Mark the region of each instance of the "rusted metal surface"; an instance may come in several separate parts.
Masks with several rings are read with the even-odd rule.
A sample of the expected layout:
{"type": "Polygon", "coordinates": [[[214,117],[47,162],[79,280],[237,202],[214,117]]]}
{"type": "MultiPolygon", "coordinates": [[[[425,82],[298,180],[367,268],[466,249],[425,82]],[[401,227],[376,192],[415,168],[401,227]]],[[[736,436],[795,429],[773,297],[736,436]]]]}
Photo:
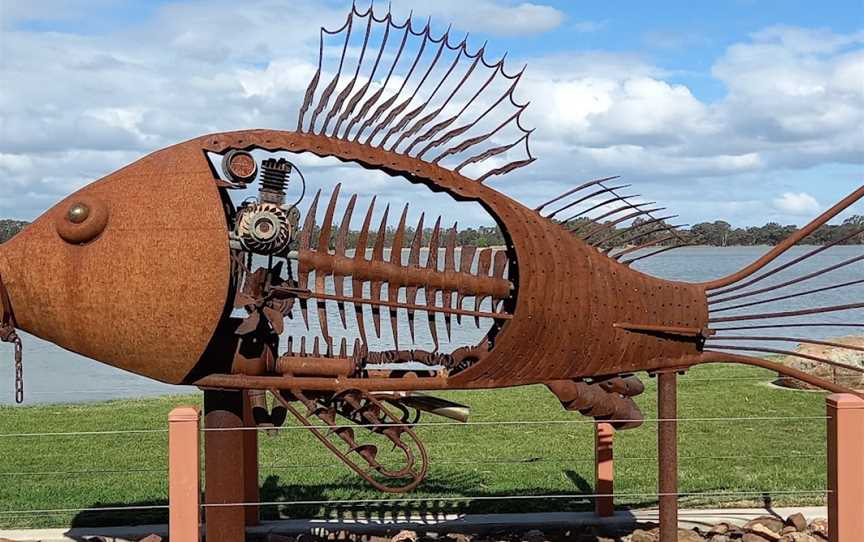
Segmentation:
{"type": "MultiPolygon", "coordinates": [[[[856,299],[799,310],[749,312],[752,307],[856,287],[861,279],[789,293],[783,290],[860,262],[864,255],[755,289],[747,289],[861,232],[768,269],[785,252],[864,196],[863,186],[744,270],[704,284],[665,280],[636,271],[630,264],[690,243],[660,207],[621,191],[629,187],[611,176],[584,182],[532,209],[491,187],[496,178],[534,162],[521,116],[526,107],[513,96],[523,72],[507,73],[503,62],[444,33],[354,8],[338,30],[322,29],[318,68],[303,99],[296,131],[247,130],[206,135],[154,153],[74,193],[0,249],[0,293],[4,293],[0,339],[15,340],[14,328],[22,329],[94,359],[162,381],[222,389],[252,390],[252,418],[260,425],[279,425],[289,412],[352,469],[384,491],[405,491],[419,484],[427,470],[425,450],[411,429],[424,402],[411,399],[411,392],[546,384],[566,408],[625,429],[641,424],[642,415],[633,399],[644,390],[635,373],[662,371],[719,361],[757,364],[836,392],[848,390],[758,357],[759,353],[794,353],[766,347],[759,341],[804,341],[780,335],[728,335],[728,331],[827,325],[798,321],[797,316],[864,309],[856,299]],[[358,196],[342,197],[341,183],[307,197],[304,172],[285,156],[290,153],[336,159],[390,175],[461,202],[477,203],[504,233],[505,247],[459,246],[458,225],[421,213],[412,236],[407,202],[392,206],[373,196],[355,236],[350,227],[358,196]],[[344,430],[333,439],[311,426],[315,417],[332,426],[334,413],[367,428],[404,451],[405,465],[393,470],[376,463],[374,450],[344,430]],[[458,325],[482,338],[468,345],[454,342],[458,325]],[[234,190],[258,186],[258,194],[234,204],[234,190]],[[342,50],[334,66],[325,66],[325,51],[342,50]],[[350,39],[363,41],[358,53],[346,56],[350,39]],[[270,412],[263,390],[270,390],[279,402],[270,412]],[[324,39],[340,39],[341,46],[324,48],[324,39]],[[769,298],[737,301],[773,292],[769,298]]],[[[849,347],[824,340],[823,346],[849,347]]]]}

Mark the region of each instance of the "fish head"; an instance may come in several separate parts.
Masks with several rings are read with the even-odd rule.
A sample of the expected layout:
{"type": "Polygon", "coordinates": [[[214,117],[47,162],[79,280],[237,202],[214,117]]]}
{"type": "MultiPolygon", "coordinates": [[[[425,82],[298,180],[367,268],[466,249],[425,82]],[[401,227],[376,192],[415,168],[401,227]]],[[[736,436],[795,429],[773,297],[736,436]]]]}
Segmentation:
{"type": "Polygon", "coordinates": [[[155,152],[78,190],[46,212],[0,248],[0,276],[6,288],[17,328],[82,355],[162,382],[179,383],[193,370],[207,348],[225,311],[230,285],[230,263],[225,208],[208,161],[201,148],[190,141],[155,152]]]}

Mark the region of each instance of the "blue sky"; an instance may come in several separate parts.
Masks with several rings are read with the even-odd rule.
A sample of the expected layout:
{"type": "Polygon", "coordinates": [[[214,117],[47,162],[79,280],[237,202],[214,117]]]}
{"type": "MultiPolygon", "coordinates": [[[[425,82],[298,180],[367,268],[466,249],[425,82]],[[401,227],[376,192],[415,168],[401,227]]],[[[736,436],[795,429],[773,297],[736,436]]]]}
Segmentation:
{"type": "MultiPolygon", "coordinates": [[[[463,0],[396,0],[393,13],[432,17],[437,25],[453,22],[457,31],[471,31],[473,44],[488,40],[491,53],[508,51],[514,67],[528,62],[522,97],[533,100],[528,120],[537,128],[534,147],[539,162],[495,185],[529,205],[591,176],[619,174],[642,188],[641,192],[681,213],[688,222],[721,218],[742,226],[767,220],[800,224],[861,184],[864,173],[864,3],[857,1],[826,2],[734,0],[723,2],[593,2],[477,0],[468,11],[463,0]]],[[[252,0],[245,2],[214,1],[48,0],[30,3],[0,0],[0,215],[31,219],[70,191],[164,145],[212,131],[254,127],[285,128],[292,127],[298,101],[314,61],[318,25],[337,23],[350,5],[346,2],[252,0]]],[[[398,186],[364,176],[357,181],[357,192],[404,196],[398,186]]]]}

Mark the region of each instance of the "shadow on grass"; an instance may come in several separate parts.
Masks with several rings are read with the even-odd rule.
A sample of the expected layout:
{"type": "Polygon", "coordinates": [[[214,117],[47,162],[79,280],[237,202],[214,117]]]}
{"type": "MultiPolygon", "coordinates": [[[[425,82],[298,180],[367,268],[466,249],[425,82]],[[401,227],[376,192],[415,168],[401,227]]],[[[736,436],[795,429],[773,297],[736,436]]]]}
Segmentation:
{"type": "MultiPolygon", "coordinates": [[[[261,518],[265,520],[290,519],[375,520],[389,520],[410,517],[430,520],[448,515],[546,512],[573,512],[594,510],[594,499],[588,496],[594,493],[591,483],[573,470],[565,470],[564,474],[573,484],[573,490],[558,493],[562,498],[546,499],[540,497],[550,493],[547,487],[528,487],[522,490],[504,491],[484,490],[481,478],[475,474],[455,471],[429,475],[416,492],[403,495],[374,494],[366,483],[348,474],[335,483],[316,485],[285,483],[276,475],[267,476],[260,488],[260,502],[276,504],[261,506],[261,518]]],[[[93,503],[90,510],[79,512],[70,523],[70,527],[99,527],[120,525],[167,524],[168,512],[166,508],[106,511],[101,508],[166,506],[167,500],[155,500],[131,503],[93,503]]],[[[654,505],[656,501],[646,500],[642,502],[628,502],[628,509],[654,505]]]]}

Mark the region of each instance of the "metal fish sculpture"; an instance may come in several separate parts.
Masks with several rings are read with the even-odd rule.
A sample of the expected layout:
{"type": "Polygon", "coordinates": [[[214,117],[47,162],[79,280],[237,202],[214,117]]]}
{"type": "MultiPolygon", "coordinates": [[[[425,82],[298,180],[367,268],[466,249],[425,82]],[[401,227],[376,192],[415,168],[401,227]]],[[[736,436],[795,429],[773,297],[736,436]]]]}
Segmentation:
{"type": "MultiPolygon", "coordinates": [[[[17,328],[92,359],[163,382],[213,388],[255,390],[259,422],[292,414],[350,467],[382,491],[407,491],[417,486],[428,471],[428,456],[413,427],[421,410],[464,421],[467,407],[417,392],[546,384],[568,409],[626,428],[641,424],[642,416],[633,398],[644,390],[635,373],[687,368],[701,363],[734,362],[762,366],[837,392],[846,388],[742,351],[797,355],[792,351],[760,347],[766,341],[832,343],[801,338],[753,336],[749,330],[826,325],[797,319],[814,313],[861,310],[861,302],[777,312],[759,312],[760,304],[852,286],[863,281],[772,294],[840,267],[860,265],[864,255],[789,280],[760,282],[830,248],[821,246],[769,270],[762,271],[786,251],[864,196],[863,186],[739,273],[709,282],[691,283],[658,279],[633,269],[631,263],[688,243],[686,233],[669,224],[661,208],[637,201],[613,177],[584,182],[533,210],[489,186],[497,178],[534,161],[520,117],[527,106],[513,97],[522,73],[505,72],[504,61],[488,62],[484,46],[471,53],[466,38],[453,45],[449,31],[435,37],[430,27],[352,8],[342,28],[322,31],[318,68],[306,90],[295,131],[251,130],[206,135],[151,154],[95,182],[60,202],[0,249],[1,339],[16,342],[20,400],[20,344],[17,328]],[[372,230],[375,199],[366,211],[353,253],[347,248],[356,195],[347,200],[337,227],[340,184],[324,202],[318,192],[304,211],[287,193],[306,185],[300,168],[284,158],[285,153],[305,153],[356,164],[444,194],[459,202],[477,202],[494,219],[507,241],[503,250],[457,245],[457,228],[443,229],[439,217],[424,248],[424,215],[411,236],[405,205],[393,230],[385,208],[376,233],[372,230]],[[379,458],[377,445],[360,443],[352,425],[364,427],[397,447],[402,462],[394,467],[379,458]],[[454,325],[486,329],[478,343],[445,350],[454,325]],[[337,69],[326,68],[324,40],[343,38],[337,69]],[[230,193],[257,185],[258,195],[235,205],[230,193]],[[375,348],[371,339],[390,329],[392,348],[375,348]],[[418,334],[427,326],[432,344],[423,348],[418,334]],[[278,408],[268,411],[265,389],[274,396],[278,408]]],[[[814,362],[855,367],[800,353],[814,362]]],[[[854,321],[830,325],[862,326],[854,321]]]]}

